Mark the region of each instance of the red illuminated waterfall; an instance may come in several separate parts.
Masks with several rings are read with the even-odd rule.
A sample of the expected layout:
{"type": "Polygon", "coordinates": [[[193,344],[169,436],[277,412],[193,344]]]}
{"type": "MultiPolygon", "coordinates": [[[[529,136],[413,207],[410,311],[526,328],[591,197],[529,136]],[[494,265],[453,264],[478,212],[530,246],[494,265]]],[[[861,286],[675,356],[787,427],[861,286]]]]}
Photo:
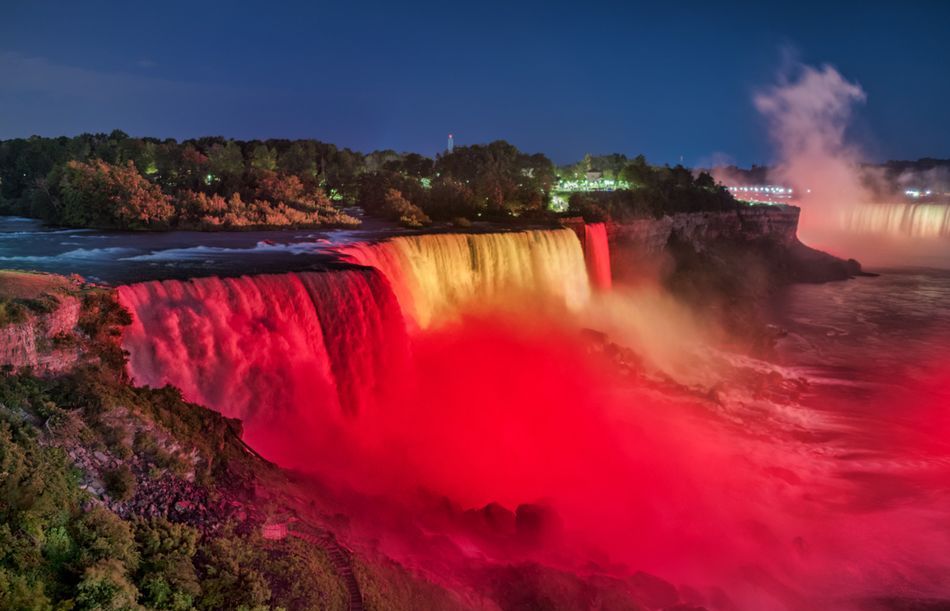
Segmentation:
{"type": "Polygon", "coordinates": [[[431,518],[409,505],[388,516],[388,502],[441,497],[466,510],[497,503],[507,508],[542,502],[556,512],[560,528],[536,550],[491,534],[485,539],[447,527],[446,543],[461,541],[460,574],[485,557],[514,562],[526,552],[583,575],[606,559],[711,592],[728,591],[731,601],[708,608],[755,610],[879,608],[836,604],[915,583],[921,596],[946,593],[946,494],[933,495],[928,482],[946,481],[946,378],[940,377],[921,396],[878,390],[876,403],[815,388],[784,399],[782,388],[794,385],[772,365],[675,338],[676,310],[669,301],[622,292],[591,300],[590,287],[609,288],[610,269],[604,225],[589,225],[585,233],[586,255],[572,230],[413,236],[345,247],[343,254],[366,268],[246,277],[146,282],[118,288],[120,300],[135,316],[123,339],[133,379],[140,384],[178,386],[186,398],[243,420],[247,444],[281,465],[308,469],[382,502],[354,500],[353,523],[373,521],[372,536],[394,537],[386,548],[430,574],[451,575],[452,547],[427,538],[445,525],[443,510],[431,518]],[[578,332],[589,318],[610,324],[611,336],[640,342],[647,356],[683,346],[697,350],[717,388],[714,394],[631,376],[617,354],[578,332]],[[927,431],[876,428],[892,405],[901,406],[898,422],[922,421],[927,431]],[[405,514],[420,521],[405,530],[427,537],[419,549],[399,538],[405,514]],[[851,418],[828,418],[839,408],[842,414],[871,413],[870,429],[851,418]],[[866,440],[882,445],[867,453],[866,440]],[[881,498],[889,504],[869,512],[881,498]]]}
{"type": "Polygon", "coordinates": [[[208,278],[146,282],[118,288],[120,302],[133,313],[133,323],[123,337],[123,347],[130,352],[129,370],[136,383],[159,387],[170,384],[180,388],[185,398],[245,421],[248,439],[262,453],[277,460],[288,458],[283,448],[296,435],[314,444],[313,432],[342,421],[342,415],[368,409],[405,370],[408,348],[400,310],[385,278],[371,269],[320,273],[294,273],[234,278],[208,278]],[[263,439],[258,436],[276,422],[289,426],[285,439],[263,439]]]}
{"type": "Polygon", "coordinates": [[[612,285],[611,262],[605,223],[585,224],[585,256],[591,284],[599,290],[609,290],[612,285]]]}
{"type": "Polygon", "coordinates": [[[451,234],[402,237],[376,244],[350,246],[344,254],[368,269],[145,282],[118,288],[119,299],[133,314],[133,323],[124,335],[123,346],[130,354],[129,369],[135,383],[158,387],[176,385],[187,399],[244,421],[247,440],[266,456],[293,464],[297,459],[286,448],[331,442],[333,427],[346,426],[346,415],[365,413],[384,395],[391,406],[396,387],[409,380],[408,341],[401,306],[414,329],[460,314],[463,308],[504,306],[575,310],[585,306],[591,292],[581,244],[572,231],[566,229],[485,234],[451,234]]]}

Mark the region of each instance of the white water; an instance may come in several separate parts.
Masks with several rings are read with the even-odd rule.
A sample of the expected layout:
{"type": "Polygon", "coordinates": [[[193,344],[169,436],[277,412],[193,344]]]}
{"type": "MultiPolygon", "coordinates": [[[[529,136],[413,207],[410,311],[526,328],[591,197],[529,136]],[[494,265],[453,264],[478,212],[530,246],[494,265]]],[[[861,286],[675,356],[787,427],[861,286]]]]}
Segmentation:
{"type": "Polygon", "coordinates": [[[584,253],[576,235],[568,229],[479,234],[441,234],[398,237],[375,244],[354,244],[343,248],[340,252],[356,263],[378,269],[390,280],[404,313],[423,329],[453,315],[461,308],[476,301],[491,304],[501,301],[511,303],[513,297],[539,297],[535,304],[558,302],[571,311],[577,311],[588,303],[591,293],[584,253]]]}

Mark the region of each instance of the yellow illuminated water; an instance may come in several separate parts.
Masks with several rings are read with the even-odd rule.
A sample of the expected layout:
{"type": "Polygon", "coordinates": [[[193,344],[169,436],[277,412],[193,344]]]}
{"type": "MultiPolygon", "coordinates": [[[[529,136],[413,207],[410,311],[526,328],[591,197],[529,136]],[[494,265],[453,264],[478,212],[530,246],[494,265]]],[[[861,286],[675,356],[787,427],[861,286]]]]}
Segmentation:
{"type": "Polygon", "coordinates": [[[357,244],[343,248],[343,253],[360,264],[377,268],[389,279],[405,314],[421,328],[425,328],[458,312],[460,308],[475,302],[495,302],[534,295],[544,295],[546,302],[559,302],[572,311],[587,305],[591,291],[582,247],[575,233],[568,229],[558,229],[482,234],[442,234],[399,237],[375,244],[357,244]]]}

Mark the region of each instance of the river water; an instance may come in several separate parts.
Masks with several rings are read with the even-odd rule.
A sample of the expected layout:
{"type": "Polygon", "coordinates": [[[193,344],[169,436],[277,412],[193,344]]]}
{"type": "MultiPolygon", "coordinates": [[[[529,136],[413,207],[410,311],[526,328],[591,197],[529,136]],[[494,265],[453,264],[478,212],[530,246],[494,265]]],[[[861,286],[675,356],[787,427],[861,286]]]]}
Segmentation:
{"type": "Polygon", "coordinates": [[[337,259],[327,251],[342,244],[387,236],[397,231],[393,227],[368,222],[356,230],[317,231],[311,230],[290,230],[227,232],[172,231],[168,232],[131,232],[49,228],[32,219],[0,216],[0,267],[44,271],[65,274],[79,274],[91,280],[108,284],[118,284],[142,280],[243,273],[248,274],[324,268],[337,259]]]}
{"type": "MultiPolygon", "coordinates": [[[[843,541],[851,539],[851,552],[840,552],[837,569],[854,578],[854,584],[840,583],[842,593],[853,584],[855,597],[922,600],[950,598],[950,339],[950,271],[938,269],[896,268],[876,270],[881,276],[819,285],[788,286],[776,299],[773,310],[776,323],[788,330],[788,336],[779,342],[775,362],[809,382],[804,392],[794,402],[801,420],[788,445],[810,458],[821,472],[804,494],[824,521],[837,526],[843,541]]],[[[905,608],[950,608],[950,602],[930,602],[935,605],[905,608]]]]}

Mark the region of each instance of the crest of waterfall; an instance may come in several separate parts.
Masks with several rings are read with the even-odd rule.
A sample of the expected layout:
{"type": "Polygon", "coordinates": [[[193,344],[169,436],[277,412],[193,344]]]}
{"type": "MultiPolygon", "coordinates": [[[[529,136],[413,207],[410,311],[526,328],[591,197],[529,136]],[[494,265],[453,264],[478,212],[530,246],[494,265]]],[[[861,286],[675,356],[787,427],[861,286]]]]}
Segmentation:
{"type": "Polygon", "coordinates": [[[575,233],[567,229],[478,234],[434,234],[398,237],[374,244],[357,244],[345,247],[340,252],[356,263],[378,269],[388,278],[403,310],[421,329],[457,314],[459,309],[475,302],[489,303],[521,297],[551,301],[572,310],[578,310],[588,303],[591,291],[583,249],[575,233]]]}
{"type": "Polygon", "coordinates": [[[858,233],[884,234],[926,238],[942,237],[950,237],[950,205],[898,203],[900,204],[862,204],[851,207],[844,213],[843,219],[844,229],[858,233]]]}

